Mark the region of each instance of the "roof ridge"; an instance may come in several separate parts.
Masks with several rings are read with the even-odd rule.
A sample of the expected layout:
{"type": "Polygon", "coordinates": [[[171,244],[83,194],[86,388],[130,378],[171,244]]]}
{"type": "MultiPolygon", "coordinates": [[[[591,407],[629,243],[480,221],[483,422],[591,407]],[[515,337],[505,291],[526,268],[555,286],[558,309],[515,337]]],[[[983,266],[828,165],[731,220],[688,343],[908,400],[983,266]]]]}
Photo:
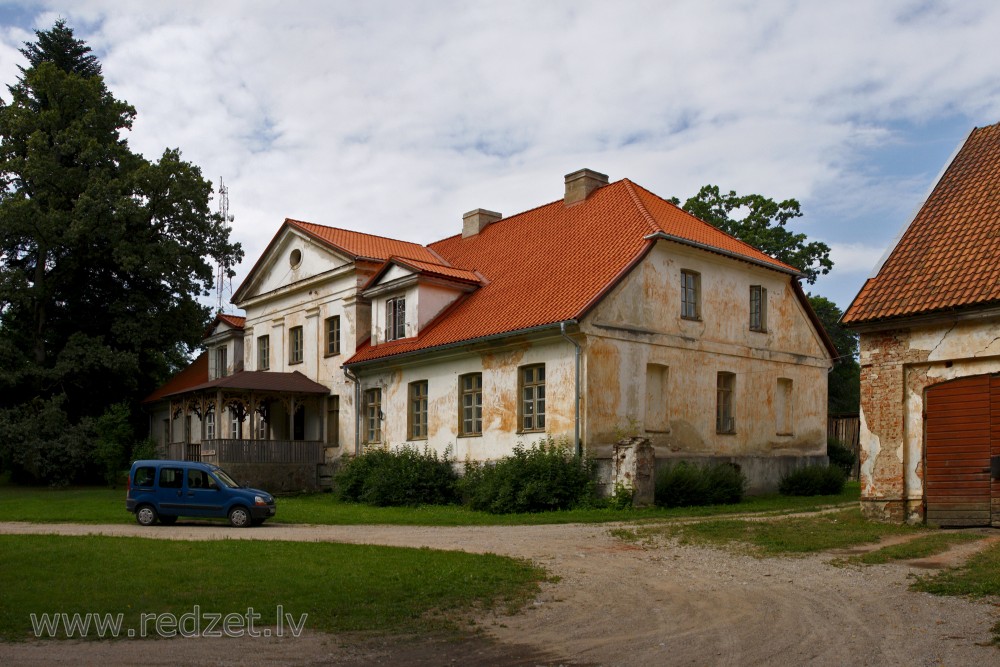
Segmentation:
{"type": "Polygon", "coordinates": [[[642,216],[654,233],[665,231],[662,227],[657,224],[655,220],[637,194],[633,186],[634,184],[628,178],[624,178],[619,182],[623,182],[631,198],[642,216]]]}

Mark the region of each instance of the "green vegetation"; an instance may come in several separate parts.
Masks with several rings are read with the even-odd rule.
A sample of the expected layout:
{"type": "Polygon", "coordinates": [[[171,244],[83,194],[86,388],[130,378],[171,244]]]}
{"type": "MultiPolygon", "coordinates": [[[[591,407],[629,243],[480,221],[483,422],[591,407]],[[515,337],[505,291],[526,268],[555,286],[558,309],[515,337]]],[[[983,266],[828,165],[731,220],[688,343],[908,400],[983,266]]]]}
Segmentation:
{"type": "Polygon", "coordinates": [[[682,461],[663,468],[657,473],[654,492],[656,504],[663,507],[687,507],[705,505],[732,505],[742,501],[746,486],[746,478],[736,466],[726,463],[712,463],[700,465],[682,461]]]}
{"type": "Polygon", "coordinates": [[[845,479],[850,476],[856,462],[856,457],[853,451],[836,438],[830,437],[828,441],[827,454],[829,459],[830,465],[839,468],[844,474],[845,479]]]}
{"type": "Polygon", "coordinates": [[[676,538],[683,544],[696,544],[712,546],[745,548],[755,555],[804,554],[876,542],[883,536],[919,533],[927,530],[926,528],[870,522],[863,518],[859,509],[850,509],[842,511],[814,516],[765,520],[724,519],[644,526],[616,531],[616,535],[624,539],[653,542],[663,538],[676,538]]]}
{"type": "Polygon", "coordinates": [[[534,596],[545,571],[525,561],[492,555],[327,543],[235,541],[192,542],[102,537],[0,536],[0,639],[25,639],[32,635],[29,613],[125,613],[124,626],[139,629],[141,613],[190,613],[196,604],[202,612],[245,614],[249,606],[262,615],[257,627],[275,624],[275,611],[279,604],[296,619],[307,612],[307,630],[412,633],[432,630],[453,631],[459,627],[458,617],[474,609],[501,607],[513,612],[534,596]]]}
{"type": "Polygon", "coordinates": [[[890,545],[867,553],[848,558],[846,562],[856,564],[872,565],[886,563],[899,560],[907,560],[923,558],[944,552],[957,544],[982,539],[981,535],[970,533],[946,533],[938,532],[915,538],[899,544],[890,545]]]}
{"type": "Polygon", "coordinates": [[[831,466],[810,466],[793,471],[785,475],[779,482],[779,491],[782,495],[801,496],[826,495],[834,495],[840,493],[846,481],[845,475],[839,467],[831,466]]]}
{"type": "Polygon", "coordinates": [[[512,454],[492,463],[467,462],[460,484],[465,500],[471,509],[496,514],[506,514],[566,510],[592,504],[594,499],[594,485],[592,481],[592,461],[574,456],[567,443],[557,442],[550,436],[526,448],[518,443],[512,454]]]}
{"type": "Polygon", "coordinates": [[[1000,543],[996,543],[971,557],[962,566],[943,571],[934,575],[919,578],[911,587],[915,590],[941,595],[967,595],[977,597],[992,595],[1000,595],[1000,543]]]}
{"type": "Polygon", "coordinates": [[[416,506],[426,504],[450,504],[458,501],[456,486],[458,479],[448,452],[442,458],[433,450],[426,448],[422,451],[415,447],[406,446],[397,448],[371,448],[359,455],[348,460],[335,476],[335,489],[339,499],[377,506],[416,506]]]}
{"type": "MultiPolygon", "coordinates": [[[[775,494],[748,498],[738,505],[722,505],[665,509],[658,508],[617,510],[599,507],[560,511],[499,515],[475,511],[463,506],[450,505],[407,507],[379,507],[339,501],[330,494],[313,494],[278,498],[278,515],[272,523],[291,523],[331,525],[364,525],[368,524],[453,526],[464,525],[535,525],[539,524],[660,521],[667,519],[712,516],[736,513],[777,513],[809,511],[832,505],[857,502],[860,497],[858,483],[849,483],[842,494],[834,496],[788,497],[775,494]]],[[[0,521],[97,523],[134,523],[134,518],[124,510],[125,491],[95,487],[73,487],[56,489],[0,484],[0,521]]]]}

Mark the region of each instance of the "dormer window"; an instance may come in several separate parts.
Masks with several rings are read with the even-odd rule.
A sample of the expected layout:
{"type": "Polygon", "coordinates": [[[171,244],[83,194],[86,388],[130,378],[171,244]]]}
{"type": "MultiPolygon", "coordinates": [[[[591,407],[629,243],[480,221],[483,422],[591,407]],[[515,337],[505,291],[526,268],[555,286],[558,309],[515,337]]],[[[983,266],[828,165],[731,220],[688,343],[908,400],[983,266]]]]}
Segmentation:
{"type": "Polygon", "coordinates": [[[386,301],[386,340],[388,341],[400,339],[405,337],[405,297],[396,297],[386,301]]]}
{"type": "Polygon", "coordinates": [[[216,377],[226,377],[228,368],[227,351],[227,347],[220,347],[215,349],[215,355],[216,377]]]}

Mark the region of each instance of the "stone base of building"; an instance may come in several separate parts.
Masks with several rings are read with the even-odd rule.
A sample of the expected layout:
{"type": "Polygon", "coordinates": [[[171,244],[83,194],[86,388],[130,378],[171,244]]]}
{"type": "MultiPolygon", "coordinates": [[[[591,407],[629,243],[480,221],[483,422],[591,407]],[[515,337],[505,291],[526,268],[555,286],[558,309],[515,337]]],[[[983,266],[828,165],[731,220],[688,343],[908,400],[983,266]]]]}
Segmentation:
{"type": "MultiPolygon", "coordinates": [[[[738,466],[748,480],[747,495],[758,495],[777,492],[779,483],[782,477],[793,471],[807,466],[828,465],[829,460],[826,454],[802,456],[688,456],[655,458],[655,468],[657,472],[664,467],[683,461],[696,464],[729,463],[738,466]]],[[[615,467],[613,459],[596,459],[596,470],[598,491],[605,497],[610,496],[614,489],[614,475],[615,467]]]]}
{"type": "Polygon", "coordinates": [[[925,522],[923,499],[896,499],[874,498],[861,498],[861,510],[864,517],[870,520],[888,523],[897,523],[920,524],[925,522]]]}

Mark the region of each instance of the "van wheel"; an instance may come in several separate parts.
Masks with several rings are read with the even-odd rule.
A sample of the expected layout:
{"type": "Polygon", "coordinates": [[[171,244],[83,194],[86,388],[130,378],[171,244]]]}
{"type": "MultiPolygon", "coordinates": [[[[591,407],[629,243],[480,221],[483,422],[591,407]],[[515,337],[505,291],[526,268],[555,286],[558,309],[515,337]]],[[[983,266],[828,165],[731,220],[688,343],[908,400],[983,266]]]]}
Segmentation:
{"type": "Polygon", "coordinates": [[[156,523],[158,517],[154,508],[149,505],[141,505],[136,511],[136,519],[139,524],[145,526],[150,526],[156,523]]]}
{"type": "Polygon", "coordinates": [[[234,506],[229,512],[228,517],[232,526],[240,528],[250,527],[252,519],[248,509],[241,506],[234,506]]]}
{"type": "Polygon", "coordinates": [[[171,525],[175,524],[178,518],[177,516],[172,515],[164,516],[159,516],[159,520],[162,524],[167,525],[171,525]]]}

